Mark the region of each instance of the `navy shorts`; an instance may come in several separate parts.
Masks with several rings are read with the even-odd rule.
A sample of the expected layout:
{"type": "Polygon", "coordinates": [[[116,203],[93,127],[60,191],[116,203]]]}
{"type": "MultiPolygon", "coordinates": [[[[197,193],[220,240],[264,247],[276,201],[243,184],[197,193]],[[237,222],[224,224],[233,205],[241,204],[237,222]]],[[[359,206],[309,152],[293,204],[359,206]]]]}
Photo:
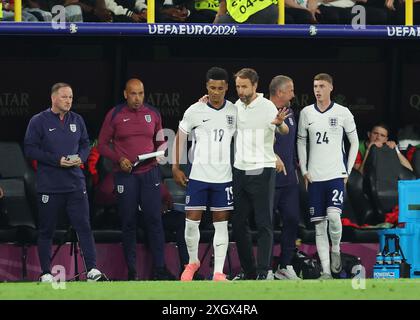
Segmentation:
{"type": "Polygon", "coordinates": [[[232,182],[222,183],[209,183],[190,179],[187,186],[186,193],[185,206],[185,210],[205,210],[210,207],[210,211],[218,211],[233,210],[233,201],[232,182]]]}
{"type": "Polygon", "coordinates": [[[331,180],[325,181],[313,182],[308,185],[309,207],[310,221],[313,222],[317,221],[321,221],[327,218],[327,208],[334,207],[342,210],[343,205],[344,191],[344,178],[338,178],[331,180]]]}

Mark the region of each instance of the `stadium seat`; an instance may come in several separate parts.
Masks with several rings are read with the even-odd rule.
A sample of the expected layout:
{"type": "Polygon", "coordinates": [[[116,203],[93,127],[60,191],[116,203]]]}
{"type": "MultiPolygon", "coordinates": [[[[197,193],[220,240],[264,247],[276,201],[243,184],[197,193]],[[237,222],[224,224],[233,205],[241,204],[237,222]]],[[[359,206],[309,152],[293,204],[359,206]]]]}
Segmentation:
{"type": "Polygon", "coordinates": [[[94,238],[96,243],[121,243],[122,239],[122,234],[120,221],[116,204],[116,200],[112,192],[113,186],[113,179],[112,174],[113,168],[113,164],[111,160],[105,157],[100,157],[100,158],[97,164],[97,169],[99,178],[99,182],[97,186],[91,190],[90,198],[92,203],[91,208],[91,225],[94,238]]]}
{"type": "Polygon", "coordinates": [[[364,190],[368,195],[371,202],[376,213],[376,221],[372,221],[372,224],[383,223],[385,214],[391,212],[398,203],[398,180],[402,177],[406,179],[409,178],[414,179],[414,174],[407,173],[407,171],[402,166],[395,151],[386,146],[379,148],[372,146],[365,165],[364,190]]]}
{"type": "MultiPolygon", "coordinates": [[[[348,201],[344,201],[343,213],[342,217],[347,218],[352,222],[358,224],[358,225],[371,224],[375,222],[375,213],[367,197],[363,191],[363,175],[358,171],[353,168],[346,185],[346,194],[348,198],[348,201]]],[[[377,233],[378,229],[374,228],[369,228],[363,229],[350,226],[343,226],[343,241],[347,241],[357,243],[374,243],[378,242],[378,235],[377,233]]]]}
{"type": "Polygon", "coordinates": [[[372,207],[371,203],[369,201],[368,196],[364,193],[363,186],[363,175],[357,170],[353,169],[350,175],[346,185],[346,189],[349,201],[351,205],[354,210],[354,215],[348,219],[359,225],[368,224],[374,224],[376,221],[375,212],[372,207]]]}
{"type": "Polygon", "coordinates": [[[36,239],[36,195],[34,177],[33,171],[28,165],[23,155],[21,148],[18,143],[12,142],[0,142],[0,178],[0,185],[4,191],[4,197],[2,200],[2,225],[0,235],[2,242],[12,242],[21,247],[22,273],[22,278],[25,279],[27,275],[26,260],[27,246],[35,243],[36,239]]]}
{"type": "Polygon", "coordinates": [[[167,186],[168,190],[172,197],[173,203],[178,203],[183,204],[185,203],[185,199],[186,189],[178,185],[173,178],[167,178],[163,180],[166,186],[167,186]]]}
{"type": "Polygon", "coordinates": [[[172,168],[171,164],[167,163],[166,164],[160,165],[159,166],[161,172],[161,176],[163,180],[170,178],[172,178],[172,168]]]}

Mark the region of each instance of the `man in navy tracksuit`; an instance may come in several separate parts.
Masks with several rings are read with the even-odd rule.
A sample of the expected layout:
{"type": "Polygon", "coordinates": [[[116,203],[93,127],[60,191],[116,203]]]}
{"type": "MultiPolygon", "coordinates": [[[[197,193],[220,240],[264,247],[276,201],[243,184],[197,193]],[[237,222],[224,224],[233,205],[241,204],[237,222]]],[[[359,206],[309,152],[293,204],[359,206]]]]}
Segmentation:
{"type": "Polygon", "coordinates": [[[165,241],[162,222],[160,185],[161,181],[160,170],[154,157],[134,167],[138,155],[144,154],[166,149],[166,145],[163,135],[160,113],[154,108],[144,103],[144,85],[139,79],[130,79],[126,84],[124,92],[126,103],[113,108],[107,114],[100,132],[98,147],[100,154],[114,161],[114,174],[119,214],[122,220],[123,242],[124,252],[128,270],[128,280],[135,280],[137,276],[136,267],[136,233],[137,217],[140,207],[144,218],[148,240],[153,257],[155,272],[153,278],[157,280],[175,280],[174,276],[166,270],[164,257],[165,241]]]}
{"type": "Polygon", "coordinates": [[[33,116],[28,125],[24,141],[25,156],[38,162],[37,175],[37,183],[39,218],[38,251],[42,272],[40,279],[43,282],[53,282],[50,268],[52,240],[59,212],[64,209],[67,211],[71,224],[77,233],[85,261],[88,281],[98,281],[102,276],[101,272],[96,269],[96,253],[89,220],[89,207],[84,175],[80,167],[87,159],[89,151],[89,140],[85,124],[81,116],[71,111],[73,95],[70,85],[63,83],[57,83],[52,88],[51,93],[52,107],[33,116]]]}
{"type": "Polygon", "coordinates": [[[278,209],[283,222],[283,226],[281,236],[281,252],[279,265],[277,270],[274,275],[276,279],[284,280],[288,279],[293,280],[301,280],[297,276],[294,270],[291,262],[293,257],[297,235],[300,212],[299,199],[299,188],[296,168],[297,164],[296,147],[296,135],[297,123],[293,112],[290,107],[290,101],[294,96],[294,87],[292,79],[286,76],[279,75],[273,78],[269,86],[270,95],[270,99],[276,106],[279,110],[286,108],[289,116],[284,120],[289,128],[289,133],[285,135],[281,135],[276,132],[274,150],[284,169],[276,174],[276,184],[274,204],[274,210],[278,209]]]}

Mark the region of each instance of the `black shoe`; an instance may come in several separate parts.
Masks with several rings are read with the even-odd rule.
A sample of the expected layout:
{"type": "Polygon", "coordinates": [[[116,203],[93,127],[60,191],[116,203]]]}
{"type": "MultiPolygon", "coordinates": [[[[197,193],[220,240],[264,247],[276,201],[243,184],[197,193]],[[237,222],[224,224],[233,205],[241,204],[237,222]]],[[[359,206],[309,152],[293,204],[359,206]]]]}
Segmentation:
{"type": "Polygon", "coordinates": [[[242,272],[238,274],[237,275],[230,279],[228,279],[234,281],[241,280],[255,280],[256,277],[255,274],[247,274],[243,272],[242,272]]]}
{"type": "Polygon", "coordinates": [[[154,274],[153,279],[154,280],[160,280],[167,281],[176,280],[176,277],[167,270],[166,267],[162,267],[164,268],[157,268],[154,274]]]}
{"type": "Polygon", "coordinates": [[[256,280],[267,280],[267,274],[259,274],[256,276],[256,280]]]}
{"type": "Polygon", "coordinates": [[[136,271],[130,271],[128,272],[128,276],[127,280],[130,281],[136,281],[137,279],[137,275],[136,271]]]}

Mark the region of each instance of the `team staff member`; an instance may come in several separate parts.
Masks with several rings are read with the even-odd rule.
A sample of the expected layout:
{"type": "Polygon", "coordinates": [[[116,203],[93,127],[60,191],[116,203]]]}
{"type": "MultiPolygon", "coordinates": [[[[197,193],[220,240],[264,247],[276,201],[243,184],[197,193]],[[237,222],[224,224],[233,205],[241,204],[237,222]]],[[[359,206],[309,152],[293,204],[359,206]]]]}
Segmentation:
{"type": "Polygon", "coordinates": [[[79,166],[86,161],[89,153],[89,140],[85,124],[81,116],[71,111],[73,96],[71,85],[64,83],[58,83],[52,86],[51,95],[52,107],[33,116],[28,125],[24,141],[24,149],[26,157],[38,161],[37,178],[37,183],[39,219],[38,252],[42,270],[40,281],[45,282],[53,282],[53,277],[50,272],[52,239],[54,234],[58,213],[65,208],[69,216],[70,221],[78,236],[83,253],[87,270],[87,279],[91,281],[98,281],[102,276],[101,272],[96,269],[96,253],[89,220],[89,207],[84,175],[79,166]]]}
{"type": "Polygon", "coordinates": [[[257,1],[243,0],[220,0],[219,6],[219,10],[213,23],[229,23],[268,24],[277,24],[278,20],[278,8],[276,0],[261,0],[257,1]]]}
{"type": "Polygon", "coordinates": [[[298,145],[297,143],[299,161],[302,174],[308,187],[310,220],[315,223],[316,239],[316,245],[323,271],[319,279],[332,279],[331,272],[339,273],[342,269],[340,250],[340,244],[342,233],[341,213],[342,211],[345,183],[353,167],[357,154],[359,141],[353,116],[349,109],[330,100],[333,87],[333,79],[329,74],[321,73],[314,77],[313,87],[316,100],[314,104],[307,106],[301,111],[298,126],[298,145]],[[347,159],[345,158],[344,141],[344,132],[351,145],[347,159]],[[307,161],[307,142],[309,138],[309,158],[307,161]],[[331,240],[331,264],[329,251],[330,247],[328,233],[331,240]]]}
{"type": "Polygon", "coordinates": [[[243,68],[235,74],[236,89],[239,99],[235,104],[238,110],[237,131],[235,142],[235,156],[233,172],[233,193],[235,201],[235,213],[232,220],[233,230],[241,265],[244,273],[237,278],[242,279],[252,279],[265,280],[271,265],[273,238],[273,228],[272,217],[276,167],[276,156],[273,148],[276,125],[281,133],[285,133],[289,131],[283,120],[288,117],[285,111],[278,111],[275,105],[261,94],[256,92],[258,84],[258,75],[255,70],[248,68],[243,68]],[[258,250],[256,262],[253,252],[253,247],[248,220],[253,210],[258,234],[257,243],[258,250]]]}
{"type": "Polygon", "coordinates": [[[274,275],[275,278],[282,280],[300,280],[293,269],[292,262],[298,228],[300,212],[299,193],[299,189],[296,166],[297,166],[296,147],[296,137],[297,125],[293,111],[290,107],[290,102],[294,97],[294,87],[293,80],[288,76],[280,75],[273,78],[269,86],[270,100],[274,103],[278,110],[287,111],[288,116],[285,120],[289,130],[287,135],[282,135],[276,131],[274,150],[279,159],[284,167],[282,171],[276,174],[274,205],[274,214],[278,208],[283,224],[281,235],[281,251],[278,268],[274,275]]]}
{"type": "Polygon", "coordinates": [[[164,140],[160,113],[154,108],[144,103],[144,84],[138,79],[129,79],[126,84],[124,92],[126,103],[112,108],[106,116],[99,135],[98,147],[100,154],[114,161],[114,178],[117,195],[118,210],[122,220],[123,242],[124,252],[128,270],[128,280],[135,280],[137,276],[136,265],[136,222],[139,205],[144,215],[147,234],[154,261],[154,279],[161,280],[174,280],[175,278],[165,267],[164,255],[165,241],[162,222],[160,185],[161,181],[160,171],[155,158],[133,167],[138,155],[144,154],[166,149],[166,145],[164,140]]]}

